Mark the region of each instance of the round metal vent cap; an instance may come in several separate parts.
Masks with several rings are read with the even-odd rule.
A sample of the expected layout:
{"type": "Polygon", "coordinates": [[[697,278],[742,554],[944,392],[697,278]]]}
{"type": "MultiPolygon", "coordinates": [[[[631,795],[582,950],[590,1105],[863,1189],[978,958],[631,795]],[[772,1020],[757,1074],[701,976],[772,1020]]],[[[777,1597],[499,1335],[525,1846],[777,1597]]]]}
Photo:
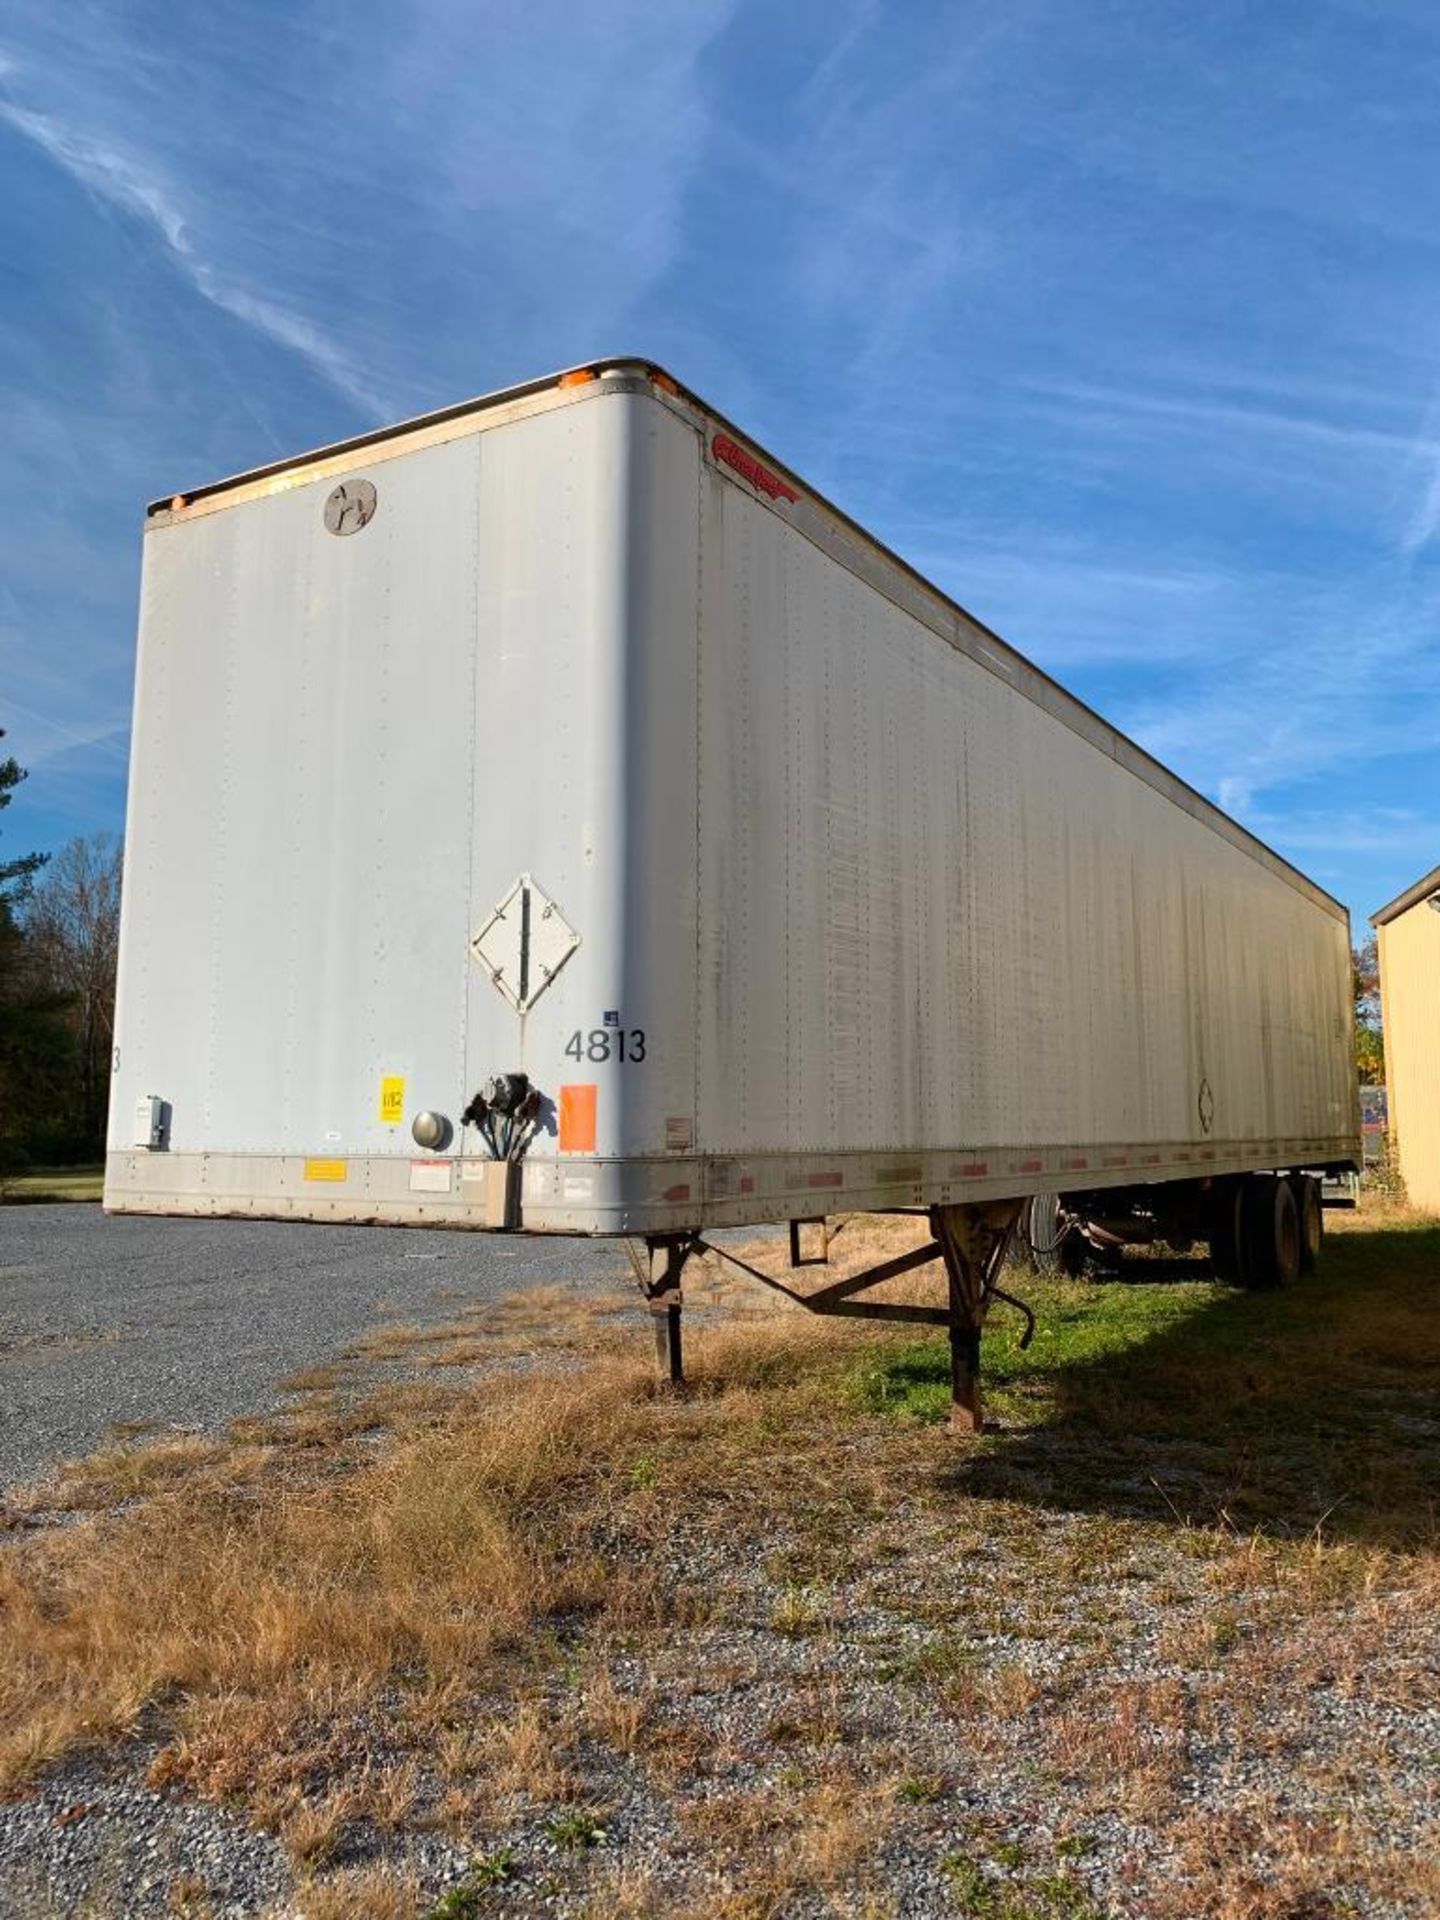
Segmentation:
{"type": "Polygon", "coordinates": [[[336,535],[348,535],[362,530],[374,517],[378,504],[377,488],[367,479],[353,479],[338,484],[329,495],[324,505],[324,524],[329,532],[336,535]]]}
{"type": "Polygon", "coordinates": [[[451,1123],[445,1115],[429,1110],[423,1110],[416,1114],[412,1122],[412,1136],[419,1146],[437,1152],[449,1143],[452,1132],[451,1123]]]}

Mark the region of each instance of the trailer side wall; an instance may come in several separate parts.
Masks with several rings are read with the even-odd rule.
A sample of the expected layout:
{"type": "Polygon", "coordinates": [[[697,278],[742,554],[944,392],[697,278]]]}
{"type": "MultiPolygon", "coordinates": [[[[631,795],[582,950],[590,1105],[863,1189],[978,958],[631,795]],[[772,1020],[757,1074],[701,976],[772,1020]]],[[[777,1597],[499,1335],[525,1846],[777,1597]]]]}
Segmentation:
{"type": "Polygon", "coordinates": [[[703,479],[705,604],[702,634],[699,1137],[716,1152],[825,1148],[865,1154],[894,1145],[1066,1149],[1073,1160],[1146,1153],[1330,1150],[1354,1127],[1346,1019],[1348,940],[1345,924],[852,573],[710,462],[703,479]]]}

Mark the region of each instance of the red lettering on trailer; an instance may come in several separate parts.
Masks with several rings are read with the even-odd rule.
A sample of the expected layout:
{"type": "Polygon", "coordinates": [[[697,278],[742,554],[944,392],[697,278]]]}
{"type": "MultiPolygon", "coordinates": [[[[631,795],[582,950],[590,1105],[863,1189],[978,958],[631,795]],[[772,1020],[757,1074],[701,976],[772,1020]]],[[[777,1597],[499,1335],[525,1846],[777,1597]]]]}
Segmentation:
{"type": "Polygon", "coordinates": [[[1012,1166],[1012,1171],[1027,1173],[1043,1171],[1043,1161],[1039,1159],[1029,1159],[1012,1166]]]}
{"type": "Polygon", "coordinates": [[[1161,1156],[1157,1154],[1147,1154],[1140,1157],[1140,1164],[1145,1165],[1156,1165],[1160,1164],[1161,1156]]]}
{"type": "Polygon", "coordinates": [[[823,1187],[838,1187],[842,1185],[842,1174],[838,1171],[829,1171],[825,1172],[813,1172],[808,1175],[806,1183],[810,1188],[823,1187]]]}
{"type": "Polygon", "coordinates": [[[727,435],[722,433],[713,437],[711,447],[714,458],[732,469],[759,491],[771,499],[796,503],[800,497],[793,488],[727,435]]]}
{"type": "Polygon", "coordinates": [[[747,1194],[754,1192],[754,1176],[745,1175],[738,1180],[738,1192],[747,1194]]]}
{"type": "Polygon", "coordinates": [[[1088,1169],[1088,1159],[1084,1157],[1063,1158],[1061,1164],[1062,1170],[1068,1170],[1073,1171],[1084,1170],[1088,1169]]]}
{"type": "Polygon", "coordinates": [[[976,1162],[960,1166],[960,1172],[963,1176],[972,1178],[986,1176],[988,1169],[986,1162],[976,1162]]]}
{"type": "Polygon", "coordinates": [[[1128,1164],[1128,1156],[1104,1156],[1102,1160],[1102,1166],[1109,1168],[1120,1167],[1128,1164]]]}
{"type": "Polygon", "coordinates": [[[672,1186],[664,1191],[663,1198],[666,1202],[679,1202],[688,1201],[690,1197],[690,1186],[686,1184],[672,1186]]]}

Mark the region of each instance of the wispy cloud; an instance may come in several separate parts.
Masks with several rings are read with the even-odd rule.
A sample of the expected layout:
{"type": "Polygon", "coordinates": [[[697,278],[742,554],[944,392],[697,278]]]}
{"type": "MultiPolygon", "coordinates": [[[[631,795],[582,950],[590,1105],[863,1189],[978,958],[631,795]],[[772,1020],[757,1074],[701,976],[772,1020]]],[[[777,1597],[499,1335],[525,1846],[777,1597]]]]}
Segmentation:
{"type": "Polygon", "coordinates": [[[1440,425],[1440,392],[1436,392],[1428,408],[1424,427],[1414,445],[1414,465],[1420,470],[1413,508],[1402,537],[1402,550],[1409,558],[1419,554],[1434,538],[1440,527],[1440,425]]]}
{"type": "MultiPolygon", "coordinates": [[[[595,352],[652,343],[629,319],[673,267],[708,129],[700,65],[738,0],[706,0],[659,15],[647,0],[619,0],[592,16],[559,0],[536,0],[519,12],[449,0],[409,0],[401,23],[377,16],[343,34],[311,9],[261,24],[239,14],[204,32],[180,20],[160,34],[95,0],[8,21],[0,54],[0,128],[10,169],[0,213],[0,251],[21,264],[0,294],[0,403],[15,460],[0,472],[0,719],[21,762],[44,776],[26,784],[24,813],[58,836],[96,813],[113,820],[122,798],[141,502],[180,481],[228,471],[595,352]]],[[[695,310],[687,334],[704,350],[707,316],[695,310]]]]}
{"type": "Polygon", "coordinates": [[[1426,640],[1436,613],[1426,602],[1368,595],[1364,581],[1350,594],[1326,606],[1315,606],[1277,642],[1259,618],[1251,647],[1228,651],[1199,683],[1134,694],[1124,704],[1127,727],[1153,752],[1179,768],[1229,810],[1248,816],[1253,809],[1274,815],[1278,797],[1290,789],[1432,750],[1440,701],[1440,660],[1426,640]]]}
{"type": "Polygon", "coordinates": [[[1158,450],[1168,445],[1232,477],[1252,493],[1264,486],[1291,499],[1316,492],[1363,514],[1395,553],[1411,556],[1426,544],[1440,525],[1440,410],[1418,408],[1414,396],[1314,383],[1270,383],[1278,405],[1254,398],[1243,379],[1233,375],[1187,391],[1158,391],[1141,380],[1127,385],[1039,380],[1026,381],[1024,406],[1091,449],[1113,441],[1136,450],[1150,467],[1166,465],[1158,450]],[[1356,503],[1357,478],[1368,476],[1368,492],[1356,503]],[[1416,500],[1416,470],[1423,476],[1416,500]]]}
{"type": "Polygon", "coordinates": [[[31,770],[69,754],[102,748],[123,766],[125,758],[124,745],[130,731],[130,716],[128,712],[98,719],[84,726],[72,726],[33,710],[8,695],[4,704],[7,719],[18,717],[31,723],[32,731],[26,754],[27,768],[31,770]]]}
{"type": "MultiPolygon", "coordinates": [[[[271,297],[235,282],[196,249],[172,190],[129,154],[84,130],[0,96],[0,119],[36,146],[101,203],[146,224],[163,245],[174,265],[205,300],[303,359],[313,371],[377,420],[386,416],[390,405],[343,348],[312,322],[271,297]]],[[[14,60],[0,59],[0,79],[8,83],[18,69],[14,60]]]]}
{"type": "Polygon", "coordinates": [[[1220,571],[1105,553],[1062,541],[1040,528],[1019,530],[1009,538],[975,538],[953,527],[901,520],[888,530],[907,560],[1049,671],[1065,671],[1102,662],[1149,663],[1161,657],[1172,667],[1213,653],[1232,636],[1234,581],[1220,571]]]}
{"type": "Polygon", "coordinates": [[[1412,808],[1373,807],[1275,812],[1254,811],[1247,823],[1260,837],[1283,843],[1291,853],[1396,857],[1422,871],[1424,862],[1440,847],[1440,803],[1429,814],[1412,808]]]}
{"type": "MultiPolygon", "coordinates": [[[[1417,450],[1414,434],[1366,423],[1321,418],[1316,415],[1241,402],[1214,394],[1189,396],[1146,392],[1141,388],[1054,382],[1032,381],[1025,384],[1041,403],[1052,402],[1084,413],[1091,424],[1125,424],[1150,432],[1158,421],[1188,432],[1233,436],[1236,432],[1272,436],[1352,456],[1358,451],[1410,456],[1417,450]]],[[[1421,449],[1431,455],[1440,454],[1439,438],[1421,449]]]]}
{"type": "Polygon", "coordinates": [[[1403,550],[1408,554],[1417,553],[1431,541],[1440,527],[1440,458],[1427,447],[1423,451],[1430,463],[1431,470],[1403,538],[1403,550]]]}

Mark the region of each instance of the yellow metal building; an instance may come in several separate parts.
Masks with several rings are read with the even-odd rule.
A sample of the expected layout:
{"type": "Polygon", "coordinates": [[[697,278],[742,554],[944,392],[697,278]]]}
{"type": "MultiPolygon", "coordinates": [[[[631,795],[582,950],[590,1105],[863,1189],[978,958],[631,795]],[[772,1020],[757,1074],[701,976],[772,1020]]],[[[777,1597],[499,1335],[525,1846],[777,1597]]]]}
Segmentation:
{"type": "Polygon", "coordinates": [[[1410,1202],[1427,1211],[1440,1214],[1440,870],[1438,866],[1374,915],[1371,923],[1377,930],[1390,1132],[1410,1202]]]}

